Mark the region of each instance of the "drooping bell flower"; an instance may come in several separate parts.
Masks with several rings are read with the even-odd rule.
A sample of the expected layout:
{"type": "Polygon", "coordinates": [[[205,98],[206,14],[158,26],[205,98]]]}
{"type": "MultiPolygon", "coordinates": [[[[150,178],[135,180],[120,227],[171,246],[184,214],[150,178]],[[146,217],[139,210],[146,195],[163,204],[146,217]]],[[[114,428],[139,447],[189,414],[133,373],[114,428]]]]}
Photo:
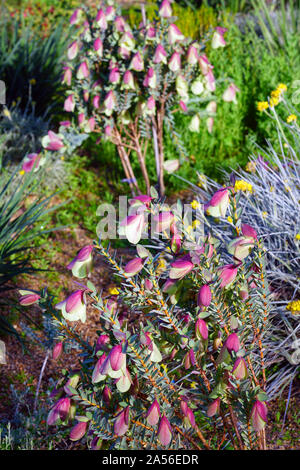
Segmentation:
{"type": "Polygon", "coordinates": [[[115,11],[116,11],[114,7],[111,5],[107,6],[107,7],[105,11],[105,14],[107,21],[112,21],[114,19],[115,15],[115,11]]]}
{"type": "Polygon", "coordinates": [[[225,102],[233,102],[237,105],[237,101],[236,96],[237,92],[240,92],[240,89],[233,83],[229,85],[229,86],[224,92],[222,97],[225,102]]]}
{"type": "Polygon", "coordinates": [[[170,279],[180,279],[187,275],[190,271],[191,272],[194,267],[194,265],[190,260],[186,259],[178,259],[171,264],[170,274],[169,275],[170,279]]]}
{"type": "Polygon", "coordinates": [[[200,118],[198,114],[195,114],[191,120],[190,125],[189,123],[188,129],[192,132],[194,132],[199,133],[200,129],[200,118]]]}
{"type": "Polygon", "coordinates": [[[153,61],[155,64],[162,63],[166,64],[167,60],[167,54],[163,46],[159,44],[157,46],[154,54],[153,61]]]}
{"type": "Polygon", "coordinates": [[[137,52],[133,57],[130,64],[130,69],[132,69],[138,72],[144,70],[144,62],[142,56],[140,52],[137,52]]]}
{"type": "Polygon", "coordinates": [[[202,94],[204,90],[204,86],[202,80],[199,78],[197,78],[192,84],[191,86],[191,90],[193,94],[198,96],[198,95],[202,94]]]}
{"type": "Polygon", "coordinates": [[[84,421],[85,422],[79,422],[71,429],[70,434],[70,440],[73,441],[77,441],[81,439],[86,433],[87,429],[87,425],[88,423],[84,421]]]}
{"type": "Polygon", "coordinates": [[[156,74],[153,68],[152,67],[148,69],[146,76],[143,82],[143,85],[146,87],[155,88],[157,84],[157,81],[156,74]]]}
{"type": "Polygon", "coordinates": [[[34,304],[38,302],[41,297],[37,294],[32,292],[32,291],[21,290],[19,291],[21,295],[19,302],[21,305],[26,306],[34,304]]]}
{"type": "Polygon", "coordinates": [[[63,84],[68,84],[66,85],[71,86],[72,78],[72,72],[71,68],[67,67],[65,67],[65,69],[62,81],[63,84]]]}
{"type": "Polygon", "coordinates": [[[219,276],[221,280],[220,288],[226,287],[228,287],[235,279],[237,275],[238,270],[238,266],[237,266],[233,264],[228,264],[230,265],[226,265],[221,268],[220,267],[220,272],[219,276]]]}
{"type": "Polygon", "coordinates": [[[225,217],[229,204],[229,190],[225,188],[225,189],[221,188],[223,189],[219,189],[216,193],[215,192],[211,199],[208,203],[204,205],[204,208],[207,214],[214,217],[225,217]]]}
{"type": "Polygon", "coordinates": [[[103,53],[103,44],[100,38],[98,38],[94,41],[94,45],[93,46],[95,51],[100,58],[102,57],[103,53]]]}
{"type": "Polygon", "coordinates": [[[123,85],[124,89],[128,89],[135,90],[135,84],[133,75],[131,71],[128,70],[124,73],[123,78],[123,85]]]}
{"type": "Polygon", "coordinates": [[[89,75],[89,71],[88,66],[86,61],[83,61],[80,65],[79,67],[76,75],[79,80],[80,78],[80,80],[88,77],[89,75]]]}
{"type": "Polygon", "coordinates": [[[236,353],[240,350],[241,346],[238,336],[236,333],[231,333],[227,338],[224,344],[227,349],[230,353],[233,351],[236,353]]]}
{"type": "Polygon", "coordinates": [[[73,260],[67,265],[67,269],[72,270],[72,274],[76,277],[81,278],[83,278],[89,275],[91,271],[92,265],[92,257],[93,245],[87,245],[81,249],[73,260]]]}
{"type": "Polygon", "coordinates": [[[198,58],[198,53],[197,48],[193,45],[191,45],[188,50],[186,60],[187,58],[187,63],[191,65],[195,65],[198,61],[199,57],[198,58]]]}
{"type": "Polygon", "coordinates": [[[73,112],[75,108],[74,94],[70,94],[66,99],[64,103],[64,110],[67,112],[73,112]]]}
{"type": "Polygon", "coordinates": [[[105,114],[109,117],[112,113],[116,105],[116,98],[112,90],[110,90],[107,94],[104,100],[105,114]]]}
{"type": "Polygon", "coordinates": [[[79,8],[77,8],[73,13],[70,18],[70,25],[74,25],[78,24],[82,15],[82,10],[79,8]]]}
{"type": "Polygon", "coordinates": [[[168,40],[171,45],[181,41],[184,40],[184,36],[177,26],[175,24],[171,24],[169,27],[168,32],[168,40]]]}
{"type": "Polygon", "coordinates": [[[212,417],[216,415],[217,414],[219,414],[220,410],[220,406],[221,402],[220,398],[217,398],[208,406],[207,411],[207,415],[208,417],[212,417]]]}
{"type": "Polygon", "coordinates": [[[114,21],[114,23],[115,27],[118,32],[123,32],[125,31],[125,27],[126,23],[124,18],[121,16],[117,16],[114,21]]]}
{"type": "Polygon", "coordinates": [[[256,400],[253,406],[250,417],[251,417],[251,422],[253,427],[256,432],[259,432],[264,429],[265,426],[267,421],[267,407],[265,403],[258,400],[256,400]]]}
{"type": "Polygon", "coordinates": [[[73,60],[77,56],[79,49],[78,44],[75,40],[69,47],[67,53],[68,58],[69,60],[73,60]]]}
{"type": "Polygon", "coordinates": [[[207,54],[204,54],[200,55],[198,60],[201,71],[204,76],[213,68],[212,64],[210,63],[206,55],[207,54]]]}
{"type": "Polygon", "coordinates": [[[159,233],[160,233],[166,230],[169,230],[171,226],[174,222],[175,218],[173,213],[169,211],[164,211],[159,214],[153,217],[156,224],[155,230],[159,233]]]}
{"type": "Polygon", "coordinates": [[[102,10],[104,9],[100,9],[97,14],[95,21],[99,28],[103,30],[106,30],[108,25],[107,24],[107,19],[104,11],[102,10]]]}
{"type": "Polygon", "coordinates": [[[92,377],[92,383],[98,383],[101,381],[105,380],[107,374],[102,373],[102,369],[104,364],[107,359],[107,357],[105,353],[103,353],[99,358],[93,370],[92,377]]]}
{"type": "Polygon", "coordinates": [[[197,339],[202,340],[207,340],[208,336],[208,328],[206,323],[203,319],[199,318],[198,318],[196,323],[195,326],[195,332],[197,339]]]}
{"type": "Polygon", "coordinates": [[[247,257],[250,253],[252,249],[254,246],[254,239],[251,237],[242,236],[233,240],[228,244],[227,248],[228,252],[234,256],[237,259],[241,261],[247,257]]]}
{"type": "Polygon", "coordinates": [[[240,357],[238,358],[237,358],[234,364],[233,368],[231,372],[234,377],[239,380],[243,380],[243,379],[247,378],[248,373],[247,371],[247,367],[245,359],[241,357],[240,357]]]}
{"type": "Polygon", "coordinates": [[[211,291],[209,285],[206,284],[201,287],[198,294],[197,303],[199,307],[203,307],[201,306],[207,307],[210,305],[212,297],[211,291]]]}
{"type": "Polygon", "coordinates": [[[206,124],[208,132],[211,134],[213,130],[214,122],[214,118],[212,117],[208,117],[206,121],[206,124]]]}
{"type": "Polygon", "coordinates": [[[60,303],[56,304],[55,308],[60,309],[64,318],[70,321],[75,321],[80,320],[84,323],[86,320],[86,307],[84,291],[82,290],[78,290],[73,293],[66,299],[60,303]]]}
{"type": "Polygon", "coordinates": [[[172,15],[172,9],[169,1],[167,0],[163,0],[160,6],[159,11],[159,15],[163,18],[170,18],[172,15]]]}
{"type": "Polygon", "coordinates": [[[211,69],[209,69],[207,73],[204,77],[206,83],[206,87],[208,91],[213,92],[216,90],[216,83],[214,75],[211,69]]]}
{"type": "Polygon", "coordinates": [[[167,446],[170,444],[172,437],[172,429],[170,424],[168,420],[165,416],[163,416],[160,421],[159,427],[158,430],[158,438],[160,442],[163,446],[167,446]]]}
{"type": "Polygon", "coordinates": [[[119,83],[120,79],[120,73],[118,68],[116,67],[115,67],[110,71],[109,78],[110,83],[116,84],[119,83]]]}
{"type": "Polygon", "coordinates": [[[125,235],[128,241],[133,244],[137,244],[140,240],[145,226],[145,219],[143,213],[139,213],[137,214],[128,216],[121,222],[119,232],[120,235],[125,235]]]}
{"type": "Polygon", "coordinates": [[[117,436],[121,436],[125,434],[127,431],[129,427],[129,423],[130,413],[129,406],[128,406],[124,409],[118,414],[116,419],[114,423],[114,432],[117,436]]]}
{"type": "Polygon", "coordinates": [[[56,151],[61,149],[65,146],[64,145],[59,135],[54,133],[53,131],[49,131],[47,136],[43,137],[42,142],[43,147],[47,150],[54,151],[56,151]]]}
{"type": "Polygon", "coordinates": [[[225,38],[224,40],[224,35],[227,30],[226,28],[218,27],[216,27],[216,31],[215,31],[212,39],[212,43],[211,45],[212,49],[216,49],[220,47],[225,47],[226,43],[225,38]]]}
{"type": "Polygon", "coordinates": [[[58,420],[65,421],[67,418],[70,410],[71,402],[69,398],[68,397],[66,398],[62,398],[53,406],[48,415],[47,422],[47,426],[55,425],[58,420]]]}
{"type": "Polygon", "coordinates": [[[52,358],[53,360],[57,360],[61,355],[63,350],[63,344],[62,342],[58,342],[54,347],[52,351],[52,358]]]}
{"type": "Polygon", "coordinates": [[[32,171],[37,172],[41,165],[42,166],[45,161],[45,159],[40,157],[42,156],[41,155],[36,153],[31,153],[33,154],[28,154],[24,159],[22,167],[22,170],[26,173],[28,173],[32,171]]]}
{"type": "Polygon", "coordinates": [[[156,426],[158,422],[161,415],[159,404],[157,400],[155,399],[151,406],[149,408],[146,415],[146,419],[149,425],[152,426],[156,426]]]}
{"type": "Polygon", "coordinates": [[[178,52],[174,52],[171,57],[168,64],[169,69],[175,73],[181,69],[181,57],[179,53],[178,52]]]}

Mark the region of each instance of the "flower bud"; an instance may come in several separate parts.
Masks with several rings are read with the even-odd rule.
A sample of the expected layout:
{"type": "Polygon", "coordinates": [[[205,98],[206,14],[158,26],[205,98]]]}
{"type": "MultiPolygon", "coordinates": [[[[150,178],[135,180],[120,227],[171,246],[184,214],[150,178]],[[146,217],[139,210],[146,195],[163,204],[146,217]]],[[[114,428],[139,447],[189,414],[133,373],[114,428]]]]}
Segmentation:
{"type": "Polygon", "coordinates": [[[220,410],[220,405],[221,401],[220,398],[217,398],[208,406],[207,411],[207,415],[208,417],[212,417],[216,415],[217,414],[219,414],[220,410]]]}
{"type": "Polygon", "coordinates": [[[259,432],[264,429],[265,426],[267,421],[267,407],[265,403],[258,400],[256,400],[254,404],[250,415],[252,424],[253,427],[256,432],[259,432]]]}
{"type": "Polygon", "coordinates": [[[170,444],[172,437],[172,429],[170,424],[168,420],[165,416],[163,416],[160,421],[159,427],[158,430],[158,438],[160,442],[163,446],[167,446],[170,444]]]}
{"type": "Polygon", "coordinates": [[[127,277],[131,277],[135,275],[140,272],[143,268],[143,262],[142,258],[136,257],[127,263],[124,268],[125,274],[127,277]]]}
{"type": "Polygon", "coordinates": [[[117,436],[121,436],[125,434],[127,431],[129,427],[129,406],[126,407],[126,408],[119,413],[115,421],[114,426],[114,432],[117,436]]]}
{"type": "Polygon", "coordinates": [[[203,319],[199,318],[196,323],[195,326],[195,332],[197,339],[202,340],[207,340],[208,336],[208,330],[206,322],[203,319]]]}
{"type": "Polygon", "coordinates": [[[248,374],[247,372],[247,368],[245,359],[241,357],[238,357],[235,362],[231,373],[236,379],[241,380],[246,379],[248,374]]]}
{"type": "Polygon", "coordinates": [[[87,428],[87,422],[83,421],[85,422],[79,422],[71,429],[70,436],[70,440],[74,441],[78,441],[79,440],[85,435],[87,428]]]}
{"type": "Polygon", "coordinates": [[[211,291],[209,285],[206,284],[201,287],[198,294],[197,302],[199,307],[207,307],[210,305],[212,297],[211,291]]]}
{"type": "Polygon", "coordinates": [[[155,399],[151,406],[149,408],[147,412],[146,417],[147,421],[150,426],[156,426],[158,422],[160,417],[161,417],[160,408],[157,400],[155,399]]]}
{"type": "Polygon", "coordinates": [[[240,350],[241,347],[239,339],[237,334],[235,333],[231,333],[227,338],[225,342],[225,346],[230,353],[233,351],[236,353],[240,350]]]}
{"type": "Polygon", "coordinates": [[[52,359],[55,360],[56,360],[60,357],[63,350],[63,344],[61,341],[54,346],[52,353],[52,359]]]}

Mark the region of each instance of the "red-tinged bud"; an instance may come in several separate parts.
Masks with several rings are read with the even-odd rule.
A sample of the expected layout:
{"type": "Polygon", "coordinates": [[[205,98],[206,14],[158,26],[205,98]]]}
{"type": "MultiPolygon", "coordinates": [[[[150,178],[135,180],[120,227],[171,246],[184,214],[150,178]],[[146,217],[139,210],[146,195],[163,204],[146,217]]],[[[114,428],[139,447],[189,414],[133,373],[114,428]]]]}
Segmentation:
{"type": "Polygon", "coordinates": [[[101,357],[98,360],[94,368],[92,375],[92,383],[97,383],[105,379],[106,378],[106,374],[102,374],[102,369],[105,362],[107,358],[105,353],[103,353],[101,357]]]}
{"type": "Polygon", "coordinates": [[[129,406],[119,413],[115,421],[114,426],[114,432],[117,436],[121,436],[125,434],[127,431],[129,427],[129,406]]]}
{"type": "Polygon", "coordinates": [[[196,323],[195,328],[195,332],[197,339],[202,340],[207,340],[208,336],[208,330],[206,322],[203,319],[199,318],[196,323]]]}
{"type": "Polygon", "coordinates": [[[213,348],[215,351],[219,349],[222,345],[222,340],[219,336],[218,338],[215,338],[213,342],[213,348]]]}
{"type": "Polygon", "coordinates": [[[238,269],[237,265],[232,264],[228,264],[230,265],[226,265],[221,268],[220,267],[220,272],[219,276],[221,280],[220,286],[221,288],[229,286],[235,279],[237,275],[238,269]]]}
{"type": "Polygon", "coordinates": [[[116,67],[115,67],[110,71],[109,78],[110,83],[116,84],[119,83],[120,79],[120,73],[118,68],[116,67]]]}
{"type": "Polygon", "coordinates": [[[220,47],[224,47],[226,44],[226,42],[224,38],[224,35],[227,30],[226,28],[218,27],[216,27],[216,31],[215,31],[212,39],[212,43],[211,45],[212,49],[215,49],[220,47]]]}
{"type": "Polygon", "coordinates": [[[235,362],[231,373],[236,379],[241,380],[247,378],[248,373],[245,359],[241,357],[238,357],[235,362]]]}
{"type": "Polygon", "coordinates": [[[158,422],[160,417],[161,417],[160,409],[158,401],[155,399],[151,406],[149,408],[147,412],[146,417],[147,421],[150,426],[154,426],[157,425],[158,422]]]}
{"type": "Polygon", "coordinates": [[[158,433],[158,438],[160,442],[163,446],[167,446],[170,444],[172,437],[172,429],[170,424],[168,420],[164,415],[161,419],[159,426],[158,433]]]}
{"type": "Polygon", "coordinates": [[[170,227],[174,222],[175,218],[173,213],[169,211],[164,211],[154,217],[154,221],[156,222],[156,231],[160,233],[166,230],[170,229],[170,227]]]}
{"type": "Polygon", "coordinates": [[[105,386],[102,394],[103,400],[107,407],[109,407],[111,403],[112,399],[112,393],[109,387],[107,386],[105,386]]]}
{"type": "Polygon", "coordinates": [[[204,76],[207,75],[208,71],[212,68],[213,68],[212,64],[209,61],[206,55],[204,54],[200,56],[199,55],[199,60],[198,60],[201,71],[204,76]]]}
{"type": "Polygon", "coordinates": [[[82,13],[82,10],[79,8],[73,12],[73,13],[70,18],[70,25],[74,25],[79,23],[82,13]]]}
{"type": "Polygon", "coordinates": [[[197,302],[199,307],[207,307],[210,305],[212,297],[211,291],[209,285],[206,284],[201,287],[199,291],[198,296],[197,302]]]}
{"type": "Polygon", "coordinates": [[[256,400],[253,406],[251,413],[251,419],[252,425],[255,431],[259,432],[264,429],[265,426],[267,421],[267,407],[265,403],[258,400],[256,400]]]}
{"type": "Polygon", "coordinates": [[[178,254],[179,250],[180,252],[181,244],[181,239],[179,235],[178,234],[174,234],[171,240],[171,249],[174,254],[178,254]]]}
{"type": "Polygon", "coordinates": [[[145,281],[145,289],[151,291],[153,287],[153,284],[151,280],[147,279],[145,281]]]}
{"type": "Polygon", "coordinates": [[[72,76],[72,70],[68,67],[66,67],[65,70],[62,81],[62,83],[68,84],[66,85],[71,86],[72,76]]]}
{"type": "Polygon", "coordinates": [[[186,401],[184,400],[183,399],[180,403],[180,407],[183,414],[185,417],[187,414],[188,406],[186,401]]]}
{"type": "Polygon", "coordinates": [[[144,63],[143,58],[140,52],[137,52],[133,57],[130,64],[130,69],[132,69],[138,72],[143,70],[144,68],[144,63]]]}
{"type": "Polygon", "coordinates": [[[102,334],[104,335],[100,335],[97,340],[95,351],[96,352],[100,350],[105,351],[107,351],[107,346],[105,346],[109,343],[110,339],[108,335],[102,334]]]}
{"type": "Polygon", "coordinates": [[[124,268],[124,271],[127,277],[130,277],[135,275],[140,272],[143,268],[143,259],[138,257],[133,259],[126,264],[124,268]]]}
{"type": "Polygon", "coordinates": [[[131,71],[129,70],[128,70],[124,73],[123,80],[123,85],[125,89],[130,89],[135,90],[135,86],[134,77],[131,71]]]}
{"type": "Polygon", "coordinates": [[[71,429],[70,436],[70,440],[74,441],[78,441],[79,440],[85,435],[87,428],[87,422],[79,422],[71,429]]]}
{"type": "Polygon", "coordinates": [[[198,56],[198,52],[196,47],[192,45],[191,45],[188,50],[187,55],[187,62],[191,65],[195,65],[198,61],[199,57],[198,56]]]}
{"type": "Polygon", "coordinates": [[[75,321],[80,320],[84,323],[86,320],[86,304],[85,300],[84,291],[78,290],[73,293],[66,299],[55,306],[56,308],[61,310],[63,317],[70,321],[75,321]]]}
{"type": "Polygon", "coordinates": [[[125,27],[126,23],[123,17],[121,16],[119,16],[115,18],[114,23],[115,27],[118,32],[123,32],[125,31],[125,27]]]}
{"type": "Polygon", "coordinates": [[[52,358],[53,360],[57,360],[60,356],[63,350],[63,344],[61,341],[54,346],[52,353],[52,358]]]}
{"type": "Polygon", "coordinates": [[[92,257],[93,245],[88,245],[84,247],[77,253],[77,254],[75,258],[67,265],[67,269],[72,270],[72,274],[76,277],[81,278],[83,278],[89,275],[91,271],[92,265],[92,257]]]}
{"type": "Polygon", "coordinates": [[[221,402],[220,398],[217,398],[208,406],[207,411],[207,415],[208,417],[212,417],[216,415],[217,414],[219,414],[220,410],[220,406],[221,402]]]}
{"type": "Polygon", "coordinates": [[[240,90],[233,82],[224,92],[222,97],[225,102],[233,102],[237,105],[237,101],[236,96],[237,92],[240,92],[240,90]]]}
{"type": "Polygon", "coordinates": [[[73,112],[75,108],[75,106],[74,95],[72,94],[68,96],[64,103],[64,110],[67,112],[73,112]]]}
{"type": "Polygon", "coordinates": [[[137,244],[140,240],[144,229],[146,224],[145,219],[143,212],[127,216],[120,224],[119,234],[125,236],[129,242],[133,244],[137,244]]]}
{"type": "Polygon", "coordinates": [[[235,333],[231,333],[227,338],[225,342],[225,346],[230,353],[233,351],[237,353],[240,349],[241,347],[239,339],[237,334],[235,333]]]}
{"type": "Polygon", "coordinates": [[[40,295],[32,293],[29,292],[23,295],[22,295],[19,301],[21,305],[26,306],[34,304],[38,302],[40,298],[40,295]]]}
{"type": "Polygon", "coordinates": [[[194,264],[190,261],[186,259],[178,259],[178,260],[172,263],[171,266],[170,274],[169,275],[170,279],[180,279],[187,275],[190,271],[191,272],[194,267],[194,264]]]}
{"type": "Polygon", "coordinates": [[[143,82],[143,85],[146,87],[155,88],[157,83],[156,75],[154,70],[153,68],[149,68],[147,72],[146,76],[143,82]]]}
{"type": "Polygon", "coordinates": [[[93,105],[95,109],[99,109],[100,105],[100,97],[99,95],[95,95],[92,102],[93,102],[93,105]]]}
{"type": "Polygon", "coordinates": [[[243,286],[245,287],[242,287],[239,293],[239,297],[240,297],[242,301],[246,301],[249,297],[249,294],[247,285],[243,286]]]}
{"type": "Polygon", "coordinates": [[[196,360],[195,355],[193,349],[189,350],[185,356],[184,361],[184,365],[185,369],[189,369],[190,367],[195,365],[196,364],[196,360]]]}
{"type": "Polygon", "coordinates": [[[100,437],[96,436],[92,439],[91,446],[91,450],[100,450],[102,445],[102,439],[100,437]]]}
{"type": "Polygon", "coordinates": [[[54,406],[50,411],[48,415],[47,422],[48,426],[53,425],[60,419],[61,421],[65,421],[67,419],[69,412],[71,403],[69,398],[61,398],[54,406]]]}
{"type": "Polygon", "coordinates": [[[185,105],[184,101],[180,100],[179,105],[183,112],[187,112],[188,109],[186,103],[185,105]]]}

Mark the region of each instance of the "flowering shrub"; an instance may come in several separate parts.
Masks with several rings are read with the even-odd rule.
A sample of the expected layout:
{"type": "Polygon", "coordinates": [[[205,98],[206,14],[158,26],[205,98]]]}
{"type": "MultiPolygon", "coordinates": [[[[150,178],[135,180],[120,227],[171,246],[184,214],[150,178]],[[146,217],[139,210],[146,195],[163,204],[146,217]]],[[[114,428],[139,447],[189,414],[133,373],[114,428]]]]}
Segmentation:
{"type": "MultiPolygon", "coordinates": [[[[72,40],[68,49],[68,61],[65,67],[63,81],[69,88],[64,106],[65,112],[76,113],[78,118],[76,125],[87,133],[96,132],[116,145],[127,180],[133,192],[141,193],[132,168],[130,157],[132,152],[137,156],[148,194],[150,190],[150,183],[146,162],[148,141],[153,138],[157,177],[161,194],[164,195],[164,170],[171,172],[178,168],[179,160],[164,161],[164,125],[167,128],[177,146],[181,159],[185,157],[185,153],[180,136],[176,130],[173,113],[177,111],[193,115],[188,130],[199,133],[201,116],[206,116],[208,129],[212,131],[216,105],[214,94],[216,84],[212,66],[204,52],[205,44],[199,44],[184,36],[177,26],[173,23],[172,10],[169,0],[163,0],[158,11],[157,20],[149,22],[144,15],[142,24],[131,28],[112,1],[104,2],[97,13],[90,11],[85,7],[76,9],[69,22],[74,26],[72,40]]],[[[212,38],[212,48],[225,47],[224,28],[217,27],[212,38]]],[[[235,95],[238,90],[232,82],[222,98],[227,101],[235,101],[235,95]]]]}
{"type": "MultiPolygon", "coordinates": [[[[272,317],[273,331],[269,338],[267,350],[267,360],[270,364],[281,363],[281,368],[269,377],[268,394],[275,395],[281,392],[284,387],[290,384],[299,369],[299,318],[298,308],[300,272],[299,268],[300,236],[299,204],[300,198],[299,186],[300,172],[299,156],[300,144],[300,134],[297,122],[298,112],[285,97],[286,87],[281,83],[266,102],[259,102],[259,107],[273,119],[277,126],[278,140],[274,145],[280,149],[279,154],[271,143],[266,150],[261,149],[261,154],[256,158],[252,157],[244,170],[240,170],[231,175],[227,174],[227,179],[233,181],[243,220],[252,226],[264,243],[266,255],[266,273],[272,293],[272,317]],[[281,111],[286,119],[280,119],[276,109],[280,102],[282,107],[281,111]]],[[[210,220],[213,236],[221,237],[229,243],[236,223],[237,214],[235,210],[224,217],[210,220]]],[[[208,199],[210,190],[220,190],[221,186],[201,175],[200,187],[197,192],[201,198],[208,199]]]]}
{"type": "MultiPolygon", "coordinates": [[[[208,226],[201,230],[201,211],[191,212],[198,217],[187,227],[179,203],[174,209],[163,205],[152,190],[152,196],[139,196],[130,201],[131,213],[120,225],[120,231],[136,245],[137,255],[124,265],[99,243],[83,247],[68,267],[81,281],[75,292],[54,307],[52,298],[45,289],[36,297],[31,296],[28,303],[38,302],[42,310],[53,315],[53,326],[56,330],[57,344],[52,352],[55,358],[61,355],[64,348],[74,347],[81,357],[81,369],[63,377],[52,392],[55,402],[48,415],[48,426],[62,423],[72,425],[70,440],[84,439],[92,449],[112,447],[119,449],[158,449],[162,448],[175,449],[218,449],[230,446],[234,449],[266,448],[264,428],[267,420],[266,374],[264,360],[264,340],[268,325],[268,288],[265,280],[263,251],[254,228],[239,221],[228,246],[210,235],[208,226]],[[105,297],[91,281],[82,281],[92,270],[92,259],[98,254],[105,258],[120,279],[120,284],[105,297]],[[91,308],[99,312],[99,337],[93,344],[83,339],[70,322],[85,321],[91,308]],[[147,217],[152,213],[156,235],[165,233],[164,250],[156,250],[137,244],[144,230],[148,229],[147,217]],[[227,251],[232,260],[227,262],[227,251]]],[[[236,207],[236,194],[231,186],[215,193],[204,209],[225,215],[228,209],[236,207]]]]}

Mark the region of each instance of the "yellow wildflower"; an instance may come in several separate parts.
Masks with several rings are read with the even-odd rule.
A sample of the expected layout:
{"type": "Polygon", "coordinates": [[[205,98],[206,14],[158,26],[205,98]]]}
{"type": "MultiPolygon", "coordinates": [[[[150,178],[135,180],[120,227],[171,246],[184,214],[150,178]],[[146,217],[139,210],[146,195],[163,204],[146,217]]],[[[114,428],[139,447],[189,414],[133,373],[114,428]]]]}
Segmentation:
{"type": "Polygon", "coordinates": [[[190,388],[194,389],[197,388],[197,383],[195,382],[191,382],[190,387],[190,388]]]}
{"type": "Polygon", "coordinates": [[[277,97],[272,97],[270,100],[270,107],[274,107],[278,105],[279,101],[279,98],[277,97]]]}
{"type": "Polygon", "coordinates": [[[159,258],[157,269],[157,274],[159,275],[167,269],[167,264],[165,259],[163,258],[159,258]]]}
{"type": "Polygon", "coordinates": [[[195,228],[193,229],[197,228],[198,225],[199,227],[200,221],[198,220],[194,220],[192,224],[192,228],[195,228]]]}
{"type": "Polygon", "coordinates": [[[287,305],[286,309],[290,311],[292,315],[299,315],[300,313],[300,300],[296,300],[291,302],[287,305]]]}
{"type": "Polygon", "coordinates": [[[19,171],[20,176],[21,175],[24,175],[26,173],[24,172],[26,171],[23,170],[19,171]]]}
{"type": "Polygon", "coordinates": [[[191,232],[193,228],[192,225],[189,225],[186,230],[189,234],[191,232]]]}
{"type": "Polygon", "coordinates": [[[33,85],[37,84],[36,83],[36,79],[34,78],[30,80],[30,84],[33,85]]]}
{"type": "Polygon", "coordinates": [[[297,233],[295,237],[296,240],[300,241],[300,233],[297,233]]]}
{"type": "Polygon", "coordinates": [[[6,107],[3,111],[3,115],[9,119],[11,120],[11,114],[10,112],[6,107]]]}
{"type": "Polygon", "coordinates": [[[274,98],[279,98],[281,94],[281,90],[277,89],[271,92],[271,97],[274,98]]]}
{"type": "Polygon", "coordinates": [[[249,161],[246,166],[246,171],[247,171],[251,173],[255,172],[256,168],[256,163],[253,161],[249,161]]]}
{"type": "Polygon", "coordinates": [[[277,90],[281,90],[279,91],[283,92],[287,91],[287,85],[280,83],[277,88],[277,90]]]}
{"type": "Polygon", "coordinates": [[[201,174],[197,173],[199,181],[198,182],[197,184],[199,187],[203,187],[206,191],[207,187],[207,177],[203,174],[201,174]]]}
{"type": "Polygon", "coordinates": [[[287,123],[290,123],[297,120],[297,116],[295,114],[291,114],[291,115],[287,117],[287,123]]]}
{"type": "Polygon", "coordinates": [[[194,200],[193,200],[190,205],[191,205],[192,209],[196,210],[197,209],[201,206],[200,205],[198,201],[194,200]]]}
{"type": "Polygon", "coordinates": [[[266,218],[268,214],[265,210],[263,213],[262,211],[262,217],[265,218],[266,218]]]}
{"type": "Polygon", "coordinates": [[[109,288],[109,294],[112,295],[119,295],[119,293],[120,293],[118,289],[114,287],[115,288],[109,288]]]}
{"type": "Polygon", "coordinates": [[[161,364],[161,366],[167,374],[168,371],[168,368],[166,364],[161,364]]]}
{"type": "Polygon", "coordinates": [[[242,192],[250,191],[248,192],[252,193],[253,188],[251,184],[243,180],[236,180],[234,189],[237,193],[237,191],[244,191],[242,192]]]}
{"type": "Polygon", "coordinates": [[[268,109],[269,105],[267,101],[262,101],[264,102],[258,102],[257,105],[257,110],[261,112],[267,109],[268,109]]]}
{"type": "Polygon", "coordinates": [[[233,224],[233,220],[231,216],[228,216],[227,219],[229,223],[233,224]]]}
{"type": "Polygon", "coordinates": [[[61,160],[64,160],[66,158],[63,156],[61,156],[61,160]]]}

